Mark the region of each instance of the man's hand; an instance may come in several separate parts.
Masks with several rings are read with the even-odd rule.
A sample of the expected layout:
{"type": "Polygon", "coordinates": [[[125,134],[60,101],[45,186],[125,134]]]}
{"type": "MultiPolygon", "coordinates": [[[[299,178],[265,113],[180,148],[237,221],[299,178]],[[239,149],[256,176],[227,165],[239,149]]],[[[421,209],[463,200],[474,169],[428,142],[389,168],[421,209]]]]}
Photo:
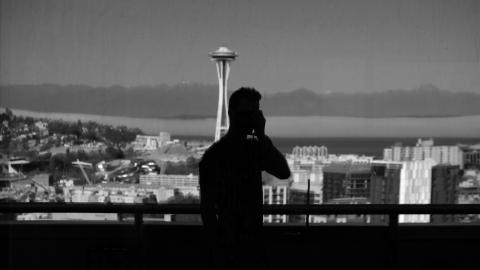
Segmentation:
{"type": "Polygon", "coordinates": [[[262,110],[258,110],[258,111],[253,120],[253,123],[255,134],[258,138],[263,138],[265,135],[265,128],[266,120],[263,114],[262,110]]]}

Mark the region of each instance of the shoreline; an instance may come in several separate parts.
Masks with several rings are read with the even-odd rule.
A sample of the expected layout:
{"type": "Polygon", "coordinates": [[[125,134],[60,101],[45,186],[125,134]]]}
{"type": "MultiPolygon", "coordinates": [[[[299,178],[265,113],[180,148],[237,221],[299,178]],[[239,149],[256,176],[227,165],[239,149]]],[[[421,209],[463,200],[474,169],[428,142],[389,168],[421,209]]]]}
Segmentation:
{"type": "MultiPolygon", "coordinates": [[[[273,116],[267,118],[266,132],[272,137],[279,138],[358,138],[414,138],[423,137],[446,138],[480,138],[480,116],[469,116],[438,118],[367,118],[310,116],[302,117],[281,117],[273,116]]],[[[60,113],[48,113],[10,108],[15,115],[30,117],[52,119],[59,119],[67,121],[93,121],[103,124],[118,126],[122,125],[139,128],[146,134],[152,135],[162,131],[169,132],[172,136],[193,137],[213,137],[215,126],[215,118],[197,119],[141,118],[114,116],[107,116],[88,114],[60,113]]],[[[4,111],[5,107],[0,107],[4,111]]]]}

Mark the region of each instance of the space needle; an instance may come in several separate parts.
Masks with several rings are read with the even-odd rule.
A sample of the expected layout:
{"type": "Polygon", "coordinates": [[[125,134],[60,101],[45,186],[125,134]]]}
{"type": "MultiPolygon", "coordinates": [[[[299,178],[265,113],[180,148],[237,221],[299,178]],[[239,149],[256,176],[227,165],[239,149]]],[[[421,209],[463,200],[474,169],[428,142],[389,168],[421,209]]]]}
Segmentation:
{"type": "Polygon", "coordinates": [[[237,53],[230,50],[225,46],[221,46],[215,51],[208,54],[213,62],[214,60],[216,64],[219,86],[219,94],[217,112],[216,126],[215,131],[215,141],[217,141],[228,131],[229,125],[228,111],[227,94],[227,84],[230,68],[230,62],[234,61],[237,56],[237,53]]]}

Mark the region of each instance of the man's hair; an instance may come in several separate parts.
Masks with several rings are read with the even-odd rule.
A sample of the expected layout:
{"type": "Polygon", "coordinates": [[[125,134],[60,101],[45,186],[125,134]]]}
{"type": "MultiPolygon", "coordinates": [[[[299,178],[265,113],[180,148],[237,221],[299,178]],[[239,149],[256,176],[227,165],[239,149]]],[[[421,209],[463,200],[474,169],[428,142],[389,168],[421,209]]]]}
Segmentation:
{"type": "Polygon", "coordinates": [[[236,110],[241,99],[245,99],[249,101],[259,102],[262,96],[255,88],[249,87],[241,87],[232,93],[229,99],[229,105],[228,109],[231,110],[236,110]]]}

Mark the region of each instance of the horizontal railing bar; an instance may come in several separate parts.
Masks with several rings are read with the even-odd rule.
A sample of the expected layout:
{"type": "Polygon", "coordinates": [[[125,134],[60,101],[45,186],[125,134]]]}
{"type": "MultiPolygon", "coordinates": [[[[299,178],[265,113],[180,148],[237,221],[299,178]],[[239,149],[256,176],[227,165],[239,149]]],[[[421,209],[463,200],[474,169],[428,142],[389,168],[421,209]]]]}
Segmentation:
{"type": "Polygon", "coordinates": [[[323,215],[346,214],[391,214],[395,215],[402,214],[480,214],[480,204],[476,205],[471,204],[467,205],[458,205],[438,204],[432,205],[428,204],[404,204],[400,205],[396,204],[360,204],[356,205],[268,205],[264,206],[264,214],[298,214],[323,215]]]}
{"type": "MultiPolygon", "coordinates": [[[[437,214],[480,214],[480,204],[427,204],[404,204],[400,205],[394,204],[360,204],[356,205],[263,205],[263,214],[282,214],[297,215],[301,214],[320,215],[351,214],[355,214],[359,215],[364,214],[437,214]]],[[[107,204],[91,203],[16,203],[0,203],[0,213],[64,212],[81,213],[115,213],[174,214],[200,214],[200,204],[115,204],[111,203],[107,204]]]]}
{"type": "Polygon", "coordinates": [[[200,205],[190,204],[137,204],[139,205],[131,204],[117,204],[111,203],[107,204],[95,203],[0,203],[0,213],[24,213],[41,212],[62,213],[60,212],[69,213],[130,213],[134,214],[139,213],[176,214],[191,214],[200,213],[200,205]]]}

